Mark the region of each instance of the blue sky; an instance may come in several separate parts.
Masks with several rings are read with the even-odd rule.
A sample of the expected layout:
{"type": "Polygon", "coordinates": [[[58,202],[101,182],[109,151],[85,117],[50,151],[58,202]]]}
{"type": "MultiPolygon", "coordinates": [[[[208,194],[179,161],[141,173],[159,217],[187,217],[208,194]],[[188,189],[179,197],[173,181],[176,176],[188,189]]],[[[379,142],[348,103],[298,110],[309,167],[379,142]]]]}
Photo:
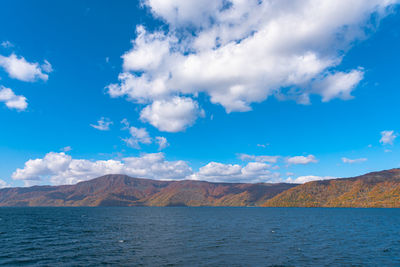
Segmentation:
{"type": "Polygon", "coordinates": [[[371,171],[400,167],[399,133],[400,61],[400,15],[397,1],[271,1],[200,1],[156,0],[140,1],[19,1],[2,2],[0,10],[0,117],[0,186],[15,186],[72,183],[112,172],[153,179],[190,179],[235,182],[300,182],[331,177],[349,177],[371,171]]]}

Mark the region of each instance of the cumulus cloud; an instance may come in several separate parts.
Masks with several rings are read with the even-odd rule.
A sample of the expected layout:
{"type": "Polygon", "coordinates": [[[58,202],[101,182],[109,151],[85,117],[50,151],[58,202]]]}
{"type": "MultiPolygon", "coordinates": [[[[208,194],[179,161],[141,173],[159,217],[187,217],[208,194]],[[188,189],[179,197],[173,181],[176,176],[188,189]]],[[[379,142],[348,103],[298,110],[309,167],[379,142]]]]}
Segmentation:
{"type": "Polygon", "coordinates": [[[141,121],[148,122],[155,127],[162,131],[169,132],[177,132],[185,130],[189,125],[190,127],[194,123],[198,116],[204,116],[204,111],[200,109],[198,103],[190,98],[182,97],[175,97],[169,100],[159,100],[155,101],[150,105],[146,107],[141,111],[140,115],[141,121]]]}
{"type": "Polygon", "coordinates": [[[224,164],[216,162],[211,162],[206,165],[200,168],[198,174],[210,177],[211,176],[228,176],[237,175],[241,174],[242,167],[240,165],[234,164],[236,165],[228,164],[224,164]]]}
{"type": "Polygon", "coordinates": [[[301,164],[306,165],[304,164],[315,163],[319,161],[313,155],[309,155],[307,156],[296,156],[287,158],[286,161],[289,164],[301,164]]]}
{"type": "Polygon", "coordinates": [[[259,155],[259,156],[244,154],[238,154],[238,157],[243,161],[250,161],[263,162],[276,163],[280,156],[275,156],[259,155]]]}
{"type": "Polygon", "coordinates": [[[250,162],[244,167],[240,165],[236,164],[226,164],[215,162],[211,162],[206,165],[200,168],[198,172],[195,173],[187,178],[194,180],[204,180],[214,182],[269,182],[276,181],[279,177],[279,173],[274,173],[269,170],[271,165],[261,162],[250,162]]]}
{"type": "Polygon", "coordinates": [[[50,183],[54,185],[67,184],[73,184],[82,181],[91,179],[106,174],[126,174],[134,177],[155,179],[162,180],[176,179],[177,180],[182,179],[192,174],[192,170],[185,161],[166,161],[163,153],[144,154],[139,157],[128,157],[121,160],[100,160],[94,161],[83,159],[74,159],[63,152],[59,153],[53,152],[49,152],[44,158],[32,159],[27,161],[23,169],[18,169],[12,174],[12,178],[16,180],[22,180],[27,182],[27,184],[38,183],[50,183]]]}
{"type": "Polygon", "coordinates": [[[102,175],[109,174],[124,174],[140,178],[146,178],[160,180],[180,180],[184,179],[199,180],[204,180],[212,182],[276,182],[280,180],[280,174],[270,170],[271,165],[261,162],[249,162],[243,166],[236,164],[226,164],[215,162],[211,162],[202,167],[195,173],[187,162],[181,160],[173,161],[167,161],[163,153],[159,153],[143,154],[138,157],[127,157],[120,160],[98,160],[74,159],[69,155],[64,152],[51,152],[46,154],[43,158],[31,159],[26,162],[23,168],[18,168],[12,175],[13,180],[20,180],[24,181],[26,185],[30,185],[48,183],[55,185],[66,184],[71,184],[95,178],[102,175]]]}
{"type": "Polygon", "coordinates": [[[164,137],[158,136],[155,138],[157,143],[159,147],[159,148],[157,149],[162,150],[167,147],[169,146],[169,144],[166,138],[164,137]]]}
{"type": "Polygon", "coordinates": [[[202,92],[208,95],[212,103],[222,105],[228,113],[235,111],[250,111],[252,103],[261,102],[273,95],[281,99],[294,99],[301,104],[309,104],[309,94],[321,95],[323,103],[335,98],[347,100],[364,76],[363,70],[357,66],[352,69],[344,71],[334,70],[340,64],[346,52],[356,41],[364,39],[379,21],[389,13],[390,7],[398,2],[397,0],[368,0],[340,1],[298,0],[294,1],[256,0],[241,1],[237,0],[222,1],[143,0],[144,6],[150,9],[154,17],[166,23],[168,27],[165,31],[157,30],[150,32],[141,25],[137,26],[136,37],[132,42],[132,48],[123,55],[123,71],[119,76],[119,83],[108,85],[108,93],[113,97],[125,96],[131,101],[147,105],[142,112],[142,119],[162,130],[173,132],[180,131],[194,123],[197,112],[191,113],[190,119],[181,119],[172,127],[168,126],[173,119],[157,111],[168,106],[165,101],[170,102],[171,97],[184,97],[191,111],[196,110],[195,103],[191,98],[202,92]]]}
{"type": "Polygon", "coordinates": [[[382,131],[381,134],[381,138],[379,142],[383,144],[383,145],[387,145],[388,144],[393,145],[393,143],[396,137],[397,137],[397,133],[396,135],[393,130],[389,130],[391,131],[382,131]]]}
{"type": "Polygon", "coordinates": [[[110,130],[110,125],[114,124],[113,123],[109,118],[101,117],[100,120],[97,121],[97,124],[90,124],[90,126],[94,128],[102,131],[106,131],[110,130]]]}
{"type": "Polygon", "coordinates": [[[350,164],[363,162],[367,161],[367,158],[365,158],[351,159],[344,157],[342,157],[342,162],[344,163],[348,163],[350,164]]]}
{"type": "Polygon", "coordinates": [[[157,68],[161,63],[165,55],[169,54],[169,48],[168,41],[167,37],[160,32],[156,32],[152,34],[148,34],[143,26],[138,26],[136,32],[137,30],[137,38],[132,42],[133,48],[122,56],[123,60],[123,69],[126,71],[149,70],[157,68]]]}
{"type": "Polygon", "coordinates": [[[0,189],[3,188],[10,187],[5,181],[0,179],[0,189]]]}
{"type": "Polygon", "coordinates": [[[327,75],[323,80],[315,82],[313,89],[322,96],[322,101],[327,102],[334,98],[339,98],[343,100],[347,100],[352,98],[351,93],[358,84],[363,78],[364,72],[361,70],[353,70],[347,73],[343,72],[339,72],[332,74],[327,75]]]}
{"type": "Polygon", "coordinates": [[[174,28],[183,27],[189,27],[193,26],[197,27],[202,26],[209,26],[213,17],[215,11],[220,9],[224,6],[222,1],[208,0],[196,1],[174,0],[145,0],[144,3],[151,8],[152,13],[157,17],[159,17],[164,20],[174,28]]]}
{"type": "Polygon", "coordinates": [[[43,65],[39,65],[39,63],[33,63],[26,61],[25,57],[14,55],[16,54],[12,54],[7,57],[0,55],[0,67],[3,67],[6,72],[8,73],[11,78],[14,78],[22,81],[31,82],[35,81],[41,79],[39,80],[48,81],[48,73],[52,71],[51,65],[47,60],[43,65]]]}
{"type": "Polygon", "coordinates": [[[140,144],[151,144],[152,142],[152,140],[149,134],[145,128],[137,128],[133,126],[131,126],[128,128],[130,135],[131,136],[122,140],[128,145],[128,146],[133,148],[140,149],[140,144]]]}
{"type": "Polygon", "coordinates": [[[26,97],[25,97],[21,95],[15,95],[15,93],[9,88],[3,87],[5,86],[0,86],[0,102],[4,102],[7,107],[11,109],[16,109],[21,111],[26,109],[28,105],[26,97]]]}
{"type": "Polygon", "coordinates": [[[306,183],[312,181],[327,180],[332,179],[335,177],[325,176],[324,177],[318,176],[309,175],[307,176],[300,176],[294,179],[290,178],[287,179],[286,182],[291,183],[299,183],[301,184],[306,183]]]}
{"type": "Polygon", "coordinates": [[[130,134],[130,137],[122,139],[128,146],[133,148],[140,149],[140,144],[150,144],[154,143],[158,144],[158,150],[162,150],[168,146],[169,146],[169,144],[166,138],[161,136],[157,136],[153,139],[145,128],[137,128],[133,126],[129,126],[131,125],[127,119],[124,119],[120,122],[125,126],[121,129],[124,130],[128,130],[130,134]]]}

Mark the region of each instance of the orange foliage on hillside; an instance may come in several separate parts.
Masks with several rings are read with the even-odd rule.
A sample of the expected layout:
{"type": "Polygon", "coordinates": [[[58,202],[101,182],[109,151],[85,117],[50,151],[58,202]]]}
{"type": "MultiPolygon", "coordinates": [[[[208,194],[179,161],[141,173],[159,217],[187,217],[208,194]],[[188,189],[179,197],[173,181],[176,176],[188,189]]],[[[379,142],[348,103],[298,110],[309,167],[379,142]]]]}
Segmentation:
{"type": "Polygon", "coordinates": [[[386,171],[369,173],[365,175],[353,178],[325,180],[326,181],[315,181],[306,183],[290,189],[281,193],[273,198],[266,201],[262,206],[269,207],[385,207],[387,208],[400,207],[400,169],[394,169],[386,171]]]}

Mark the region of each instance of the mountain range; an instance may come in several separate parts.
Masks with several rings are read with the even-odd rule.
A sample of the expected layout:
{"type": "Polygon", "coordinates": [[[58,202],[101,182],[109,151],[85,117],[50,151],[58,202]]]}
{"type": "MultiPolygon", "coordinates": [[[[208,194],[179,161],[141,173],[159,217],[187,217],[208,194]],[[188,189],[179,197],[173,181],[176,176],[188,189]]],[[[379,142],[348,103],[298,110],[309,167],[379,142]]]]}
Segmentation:
{"type": "Polygon", "coordinates": [[[119,174],[107,175],[73,185],[24,187],[0,189],[0,206],[252,206],[275,207],[400,207],[400,169],[393,169],[385,171],[375,172],[352,178],[342,178],[310,182],[303,184],[277,183],[259,183],[255,184],[245,183],[215,183],[203,181],[186,180],[182,181],[164,181],[135,178],[119,174]]]}
{"type": "Polygon", "coordinates": [[[400,169],[392,169],[378,172],[372,172],[361,176],[350,178],[344,178],[309,182],[295,187],[285,191],[266,201],[262,206],[275,207],[377,207],[396,208],[400,207],[400,169]]]}
{"type": "Polygon", "coordinates": [[[134,178],[124,175],[106,175],[101,177],[71,185],[51,186],[39,186],[15,188],[6,188],[0,190],[0,206],[259,206],[267,200],[288,189],[297,185],[295,184],[280,183],[276,184],[259,183],[255,184],[233,183],[213,183],[201,181],[193,181],[189,180],[179,181],[162,181],[146,179],[134,178]]]}

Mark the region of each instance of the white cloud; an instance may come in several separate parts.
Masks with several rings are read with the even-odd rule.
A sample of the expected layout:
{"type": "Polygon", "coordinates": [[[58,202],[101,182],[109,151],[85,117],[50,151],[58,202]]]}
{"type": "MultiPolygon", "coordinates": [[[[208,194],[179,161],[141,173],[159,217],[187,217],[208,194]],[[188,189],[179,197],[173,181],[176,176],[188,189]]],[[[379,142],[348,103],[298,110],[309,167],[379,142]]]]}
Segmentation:
{"type": "Polygon", "coordinates": [[[228,164],[224,164],[215,162],[211,162],[206,165],[200,168],[198,173],[199,175],[208,176],[228,176],[237,175],[241,174],[242,167],[240,165],[234,164],[236,165],[228,164]]]}
{"type": "Polygon", "coordinates": [[[114,124],[113,123],[109,118],[101,117],[100,120],[97,121],[97,124],[90,124],[90,126],[94,128],[102,131],[106,131],[110,130],[110,125],[114,124]]]}
{"type": "Polygon", "coordinates": [[[164,21],[169,27],[164,31],[149,32],[142,26],[138,26],[136,38],[132,42],[132,48],[123,55],[123,71],[119,76],[119,83],[108,85],[108,93],[113,97],[125,96],[131,101],[148,105],[142,112],[142,118],[156,127],[171,132],[181,131],[194,122],[196,115],[174,127],[167,127],[163,120],[171,121],[170,117],[159,116],[154,110],[156,106],[165,106],[164,102],[176,96],[189,98],[203,92],[209,95],[212,103],[223,105],[228,113],[235,111],[250,111],[252,103],[261,102],[273,94],[280,99],[295,99],[298,103],[309,104],[309,94],[320,94],[324,102],[337,98],[346,100],[351,98],[351,93],[362,79],[364,74],[361,68],[339,72],[335,69],[341,62],[347,50],[359,40],[363,40],[379,21],[389,13],[390,6],[399,2],[395,0],[358,0],[348,1],[326,0],[267,1],[251,0],[245,1],[233,0],[229,1],[149,0],[143,0],[144,6],[148,7],[154,16],[164,21]]]}
{"type": "Polygon", "coordinates": [[[347,100],[352,98],[351,93],[363,78],[364,72],[361,70],[353,70],[347,73],[343,72],[337,72],[333,74],[330,74],[322,80],[315,83],[313,89],[317,92],[322,96],[322,101],[327,102],[334,98],[339,98],[343,100],[347,100]]]}
{"type": "Polygon", "coordinates": [[[397,133],[396,135],[393,130],[389,131],[382,131],[381,134],[381,138],[379,142],[383,144],[383,145],[387,145],[388,144],[393,145],[393,143],[396,137],[397,137],[397,133]]]}
{"type": "Polygon", "coordinates": [[[143,0],[144,4],[150,7],[154,15],[163,19],[173,27],[200,26],[206,26],[210,24],[215,11],[220,9],[223,5],[223,1],[207,0],[198,1],[176,0],[143,0]]]}
{"type": "Polygon", "coordinates": [[[44,64],[41,65],[41,69],[45,72],[47,73],[51,73],[53,70],[52,65],[46,60],[44,60],[44,64]]]}
{"type": "Polygon", "coordinates": [[[15,46],[9,41],[2,41],[1,44],[1,46],[5,48],[10,48],[15,46]]]}
{"type": "Polygon", "coordinates": [[[250,161],[263,162],[276,163],[280,156],[273,156],[259,155],[259,156],[244,154],[238,154],[239,158],[243,161],[250,161]]]}
{"type": "Polygon", "coordinates": [[[66,152],[68,152],[72,150],[72,147],[70,146],[65,146],[67,147],[63,147],[61,150],[61,151],[66,152]]]}
{"type": "Polygon", "coordinates": [[[169,144],[166,138],[164,137],[158,136],[155,138],[157,143],[159,146],[160,147],[157,149],[162,150],[165,148],[169,146],[169,144]]]}
{"type": "Polygon", "coordinates": [[[51,66],[49,62],[45,60],[45,63],[41,66],[37,63],[31,63],[27,61],[24,57],[19,57],[14,54],[7,57],[0,55],[0,66],[4,68],[11,78],[14,78],[22,81],[31,82],[35,81],[39,79],[46,81],[48,80],[48,73],[52,71],[51,66]]]}
{"type": "Polygon", "coordinates": [[[5,86],[0,86],[0,102],[4,102],[7,107],[11,109],[16,109],[21,111],[26,109],[28,105],[26,97],[25,97],[21,95],[15,95],[15,93],[9,88],[3,87],[5,86]]]}
{"type": "Polygon", "coordinates": [[[334,177],[326,176],[323,177],[319,176],[307,175],[309,176],[300,176],[295,179],[289,178],[284,182],[293,183],[299,183],[301,184],[306,183],[311,181],[315,181],[324,180],[334,179],[334,177]]]}
{"type": "Polygon", "coordinates": [[[157,68],[161,63],[165,55],[169,54],[169,48],[168,41],[166,36],[159,32],[155,32],[154,34],[147,34],[143,26],[138,26],[136,32],[137,30],[137,37],[133,42],[133,48],[122,56],[123,60],[123,69],[126,71],[149,70],[157,68]]]}
{"type": "Polygon", "coordinates": [[[128,146],[133,148],[140,149],[140,144],[151,144],[152,142],[152,140],[149,134],[145,128],[137,128],[133,126],[132,126],[128,128],[131,136],[128,138],[123,139],[123,140],[128,146]]]}
{"type": "Polygon", "coordinates": [[[289,164],[304,164],[315,163],[319,161],[313,155],[309,155],[307,156],[296,156],[287,158],[286,161],[289,164]]]}
{"type": "Polygon", "coordinates": [[[266,147],[270,145],[271,144],[267,143],[265,144],[257,144],[258,147],[266,148],[266,147]]]}
{"type": "Polygon", "coordinates": [[[199,107],[198,103],[190,98],[180,97],[175,97],[169,100],[159,100],[155,101],[150,105],[144,108],[141,112],[140,117],[142,121],[148,122],[152,125],[157,128],[161,131],[172,132],[177,132],[185,130],[189,126],[190,126],[194,123],[198,116],[204,116],[204,112],[199,107]]]}
{"type": "Polygon", "coordinates": [[[348,163],[350,164],[363,162],[367,161],[367,158],[366,158],[350,159],[345,157],[341,157],[343,158],[341,159],[343,163],[348,163]]]}
{"type": "Polygon", "coordinates": [[[10,187],[5,181],[0,179],[0,189],[3,188],[10,187]]]}
{"type": "Polygon", "coordinates": [[[129,146],[133,148],[140,149],[140,144],[149,144],[153,143],[153,141],[158,144],[158,150],[162,150],[168,146],[169,146],[169,144],[166,138],[161,136],[158,136],[153,139],[154,138],[151,138],[149,134],[145,128],[138,128],[131,126],[130,125],[129,121],[126,119],[124,119],[120,122],[125,126],[121,129],[124,130],[129,130],[131,136],[129,138],[121,139],[129,146]]]}
{"type": "Polygon", "coordinates": [[[235,164],[227,164],[211,162],[200,168],[198,172],[194,172],[187,162],[181,160],[175,161],[167,161],[163,153],[144,154],[138,157],[127,157],[120,160],[97,160],[75,159],[63,152],[58,153],[54,152],[49,152],[42,158],[28,160],[23,167],[16,170],[12,175],[13,180],[20,180],[24,181],[26,185],[30,185],[48,183],[55,185],[66,184],[72,184],[82,181],[92,179],[105,174],[124,174],[140,178],[146,178],[160,180],[179,180],[183,179],[200,180],[204,180],[212,182],[275,182],[280,181],[280,174],[270,170],[271,165],[261,162],[250,162],[243,166],[235,164]]]}
{"type": "Polygon", "coordinates": [[[124,130],[129,129],[130,124],[128,120],[125,118],[123,119],[122,119],[120,123],[124,125],[124,127],[120,130],[124,130]]]}
{"type": "Polygon", "coordinates": [[[192,170],[185,161],[166,161],[163,153],[144,154],[139,157],[128,157],[121,160],[102,160],[92,161],[84,159],[74,159],[63,152],[60,153],[50,152],[42,158],[28,160],[25,164],[24,168],[16,170],[12,175],[12,179],[27,181],[28,184],[37,183],[50,183],[54,185],[67,184],[71,184],[86,180],[92,179],[105,174],[126,174],[134,177],[155,179],[159,180],[182,179],[192,174],[192,170]]]}
{"type": "Polygon", "coordinates": [[[269,170],[271,165],[265,163],[259,162],[250,162],[244,167],[237,164],[226,164],[215,162],[211,162],[206,165],[200,168],[198,172],[194,174],[187,178],[194,180],[204,180],[212,182],[271,182],[276,181],[279,177],[279,173],[274,173],[269,170]]]}

